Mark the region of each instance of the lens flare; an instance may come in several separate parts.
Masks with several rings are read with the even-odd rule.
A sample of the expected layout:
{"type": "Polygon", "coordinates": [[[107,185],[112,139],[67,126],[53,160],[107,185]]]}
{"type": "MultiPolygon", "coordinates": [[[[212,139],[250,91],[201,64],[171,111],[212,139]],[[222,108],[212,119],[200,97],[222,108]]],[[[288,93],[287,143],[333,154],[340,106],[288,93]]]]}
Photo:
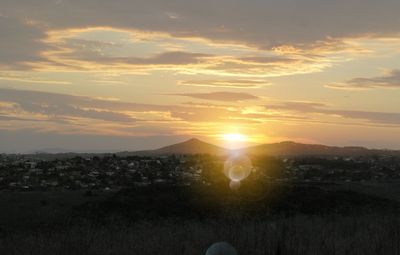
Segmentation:
{"type": "Polygon", "coordinates": [[[235,181],[239,182],[244,179],[247,178],[250,172],[248,170],[247,172],[247,167],[242,165],[235,165],[237,166],[232,166],[229,172],[229,178],[233,181],[235,181]]]}
{"type": "Polygon", "coordinates": [[[206,252],[206,255],[236,255],[238,254],[235,248],[229,244],[225,242],[219,242],[215,243],[208,248],[206,252]]]}
{"type": "Polygon", "coordinates": [[[240,181],[230,181],[229,187],[233,190],[237,190],[239,189],[241,185],[240,181]]]}
{"type": "Polygon", "coordinates": [[[224,162],[224,172],[225,176],[231,180],[231,184],[230,185],[231,189],[238,189],[240,186],[240,182],[245,179],[249,176],[253,169],[252,164],[250,160],[247,156],[238,154],[232,156],[224,162]]]}

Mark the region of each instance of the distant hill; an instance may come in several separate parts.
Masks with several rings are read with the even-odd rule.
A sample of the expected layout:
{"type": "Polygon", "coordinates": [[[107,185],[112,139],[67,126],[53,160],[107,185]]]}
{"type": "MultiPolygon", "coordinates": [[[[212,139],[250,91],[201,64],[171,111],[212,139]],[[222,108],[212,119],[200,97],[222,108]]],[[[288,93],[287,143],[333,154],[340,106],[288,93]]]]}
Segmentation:
{"type": "Polygon", "coordinates": [[[286,156],[364,156],[380,154],[396,155],[400,155],[400,151],[389,150],[385,150],[369,149],[362,147],[342,147],[330,146],[315,144],[307,144],[297,143],[288,141],[284,142],[269,144],[265,144],[251,147],[243,149],[247,154],[256,155],[286,156]]]}
{"type": "Polygon", "coordinates": [[[124,152],[117,154],[120,155],[128,154],[141,155],[160,155],[183,154],[200,154],[221,155],[225,155],[229,153],[229,150],[200,140],[195,138],[179,143],[164,147],[155,150],[151,150],[131,152],[124,152]]]}
{"type": "MultiPolygon", "coordinates": [[[[271,156],[286,156],[290,157],[313,156],[361,156],[384,155],[389,155],[400,156],[400,150],[390,150],[368,149],[369,148],[351,146],[345,147],[329,146],[317,144],[305,144],[288,141],[277,143],[265,144],[244,148],[239,150],[249,155],[260,156],[264,155],[271,156]]],[[[135,155],[140,156],[149,156],[170,155],[174,154],[178,155],[189,154],[206,154],[222,156],[230,154],[231,150],[221,147],[194,138],[189,140],[168,146],[153,150],[135,151],[128,151],[113,153],[119,156],[131,156],[135,155]]],[[[36,158],[44,158],[48,159],[61,158],[68,158],[78,156],[99,156],[112,155],[112,152],[104,153],[99,151],[90,153],[79,152],[59,153],[49,153],[45,152],[32,154],[29,156],[36,158]]]]}
{"type": "MultiPolygon", "coordinates": [[[[400,156],[400,151],[390,150],[369,149],[362,147],[343,147],[329,146],[317,144],[305,144],[288,141],[284,142],[259,145],[241,149],[240,151],[244,152],[249,155],[289,156],[370,156],[379,154],[380,155],[395,155],[400,156]]],[[[181,143],[175,144],[154,150],[131,152],[124,152],[127,153],[137,155],[160,155],[183,154],[200,154],[223,155],[229,154],[232,151],[194,138],[181,143]]]]}

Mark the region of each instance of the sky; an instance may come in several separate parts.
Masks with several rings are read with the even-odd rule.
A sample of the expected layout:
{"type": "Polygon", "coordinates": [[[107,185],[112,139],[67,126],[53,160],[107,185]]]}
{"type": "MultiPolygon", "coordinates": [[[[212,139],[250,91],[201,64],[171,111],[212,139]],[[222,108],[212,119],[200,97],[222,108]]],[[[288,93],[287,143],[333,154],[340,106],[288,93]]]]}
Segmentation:
{"type": "Polygon", "coordinates": [[[104,151],[135,150],[156,148],[194,137],[223,146],[231,146],[235,139],[243,145],[291,141],[342,146],[365,146],[371,148],[400,149],[400,15],[400,1],[395,0],[181,0],[0,0],[0,152],[27,152],[46,149],[80,151],[104,151]]]}

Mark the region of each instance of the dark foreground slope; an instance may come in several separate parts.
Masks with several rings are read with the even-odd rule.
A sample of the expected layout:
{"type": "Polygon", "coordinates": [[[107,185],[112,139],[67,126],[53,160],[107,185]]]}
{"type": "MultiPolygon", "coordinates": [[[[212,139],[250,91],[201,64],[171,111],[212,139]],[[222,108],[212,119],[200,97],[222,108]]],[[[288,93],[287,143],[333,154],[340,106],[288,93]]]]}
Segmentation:
{"type": "Polygon", "coordinates": [[[115,193],[68,193],[56,194],[37,193],[38,198],[29,196],[30,204],[21,204],[23,193],[19,194],[18,202],[12,199],[12,193],[1,193],[2,213],[0,236],[0,254],[61,255],[94,255],[127,254],[202,255],[210,244],[221,240],[229,242],[236,247],[240,254],[252,255],[279,254],[363,254],[367,255],[384,254],[400,254],[400,221],[397,202],[353,191],[349,187],[335,184],[287,184],[269,183],[261,186],[256,183],[244,182],[240,190],[235,192],[228,189],[226,183],[180,187],[176,186],[158,185],[125,189],[115,193]],[[29,219],[28,214],[33,221],[26,220],[21,224],[21,219],[29,219]]]}
{"type": "Polygon", "coordinates": [[[0,250],[1,254],[60,255],[133,255],[137,254],[144,255],[160,254],[165,255],[204,255],[208,246],[217,241],[224,240],[234,245],[241,255],[291,255],[296,254],[307,255],[311,254],[332,255],[342,254],[361,255],[399,254],[400,240],[399,232],[400,228],[399,217],[392,215],[372,215],[345,217],[335,215],[327,217],[323,216],[302,216],[265,220],[254,218],[199,221],[179,221],[167,220],[138,222],[130,225],[116,223],[104,226],[95,226],[88,224],[77,225],[58,232],[41,232],[29,235],[21,234],[0,243],[0,250]]]}

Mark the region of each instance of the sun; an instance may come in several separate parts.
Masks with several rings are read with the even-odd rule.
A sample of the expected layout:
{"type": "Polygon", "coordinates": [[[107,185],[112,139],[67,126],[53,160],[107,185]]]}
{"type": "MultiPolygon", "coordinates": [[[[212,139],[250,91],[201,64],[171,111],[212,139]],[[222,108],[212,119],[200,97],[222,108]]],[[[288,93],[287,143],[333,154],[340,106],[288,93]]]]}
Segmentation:
{"type": "Polygon", "coordinates": [[[226,134],[223,134],[222,139],[226,141],[235,142],[244,142],[248,140],[248,139],[245,135],[238,133],[230,133],[226,134]]]}

